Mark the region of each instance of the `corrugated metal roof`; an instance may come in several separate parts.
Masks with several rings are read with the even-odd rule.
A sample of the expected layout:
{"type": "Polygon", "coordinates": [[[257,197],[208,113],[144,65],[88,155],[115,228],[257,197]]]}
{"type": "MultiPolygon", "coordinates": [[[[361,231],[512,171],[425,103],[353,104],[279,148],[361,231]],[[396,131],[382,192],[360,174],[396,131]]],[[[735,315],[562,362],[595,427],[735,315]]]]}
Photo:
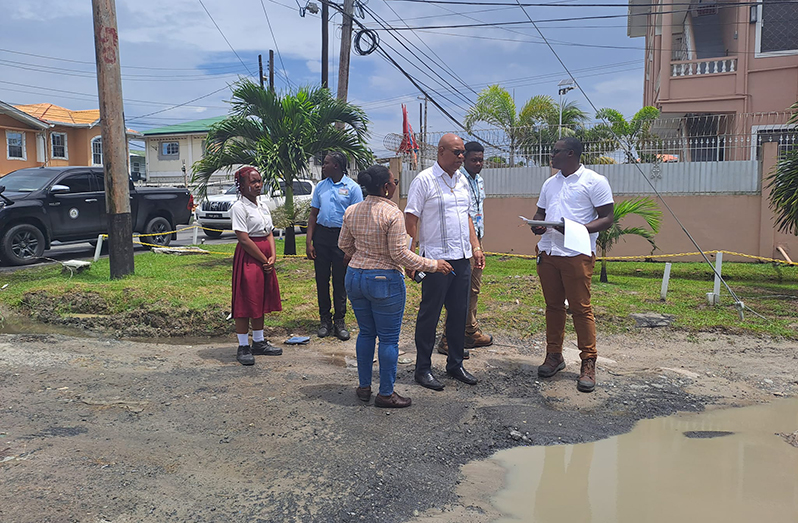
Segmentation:
{"type": "Polygon", "coordinates": [[[181,134],[200,133],[207,132],[213,124],[217,123],[225,119],[228,116],[216,116],[218,117],[209,118],[178,124],[142,131],[143,136],[147,136],[169,134],[181,134]]]}
{"type": "Polygon", "coordinates": [[[64,124],[74,126],[90,126],[96,123],[100,118],[100,113],[99,109],[73,111],[53,104],[45,103],[40,104],[18,105],[14,106],[24,112],[41,120],[55,124],[64,124]]]}

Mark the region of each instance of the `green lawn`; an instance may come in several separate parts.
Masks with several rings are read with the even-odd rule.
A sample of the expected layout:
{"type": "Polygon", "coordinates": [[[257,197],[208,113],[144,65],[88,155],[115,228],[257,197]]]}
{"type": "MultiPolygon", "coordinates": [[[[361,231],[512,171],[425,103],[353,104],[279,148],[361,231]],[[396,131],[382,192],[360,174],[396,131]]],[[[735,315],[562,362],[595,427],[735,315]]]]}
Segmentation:
{"type": "MultiPolygon", "coordinates": [[[[744,322],[740,320],[726,289],[722,288],[720,306],[707,306],[705,294],[713,290],[713,275],[709,267],[700,263],[673,263],[667,303],[659,299],[664,262],[627,262],[611,261],[608,266],[610,284],[598,283],[598,263],[593,285],[593,301],[599,329],[608,332],[622,331],[635,325],[629,313],[651,311],[676,315],[675,327],[691,330],[761,333],[798,339],[798,267],[757,263],[723,263],[723,275],[745,304],[766,318],[764,320],[746,310],[744,322]]],[[[206,247],[214,253],[206,256],[173,256],[145,253],[135,256],[135,276],[110,282],[108,259],[100,260],[83,274],[62,274],[60,265],[27,269],[0,276],[0,285],[9,284],[0,294],[0,302],[12,307],[18,307],[28,292],[46,293],[59,303],[60,313],[88,312],[75,307],[68,296],[83,293],[94,293],[104,301],[110,314],[145,306],[178,307],[191,310],[227,308],[230,300],[231,258],[235,243],[206,247]]],[[[500,331],[524,336],[544,332],[544,304],[534,267],[534,260],[505,256],[490,256],[487,260],[480,303],[480,321],[486,331],[500,331]]],[[[278,258],[277,268],[284,311],[267,316],[267,324],[290,331],[313,328],[318,319],[312,263],[304,258],[304,244],[298,242],[301,258],[278,258]]],[[[409,280],[405,320],[414,322],[420,299],[420,286],[409,280]]],[[[283,252],[283,241],[277,241],[278,254],[283,252]]],[[[347,320],[355,323],[351,311],[347,320]]]]}

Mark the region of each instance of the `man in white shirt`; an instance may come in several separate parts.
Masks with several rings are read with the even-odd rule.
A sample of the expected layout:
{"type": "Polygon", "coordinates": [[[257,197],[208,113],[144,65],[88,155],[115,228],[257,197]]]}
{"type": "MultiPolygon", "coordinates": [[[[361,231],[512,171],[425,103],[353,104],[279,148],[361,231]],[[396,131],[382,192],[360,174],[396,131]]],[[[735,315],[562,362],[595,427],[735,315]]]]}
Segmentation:
{"type": "MultiPolygon", "coordinates": [[[[469,212],[481,247],[483,242],[484,234],[484,204],[485,196],[484,181],[480,174],[484,164],[484,147],[478,142],[472,141],[464,144],[465,154],[463,167],[461,171],[465,176],[471,200],[471,207],[469,212]]],[[[466,324],[466,330],[464,359],[469,359],[469,348],[487,347],[493,344],[493,336],[482,332],[479,326],[477,318],[477,308],[482,279],[482,269],[477,267],[472,263],[471,285],[469,303],[469,309],[466,324]]],[[[448,345],[444,327],[444,331],[437,349],[440,354],[448,354],[448,345]]],[[[448,322],[448,313],[445,317],[444,325],[448,322]]]]}
{"type": "Polygon", "coordinates": [[[551,155],[551,166],[561,171],[545,181],[542,187],[534,219],[556,222],[566,218],[584,225],[590,234],[593,255],[588,256],[564,247],[564,227],[532,227],[533,233],[543,235],[537,245],[537,271],[546,303],[546,359],[538,369],[538,375],[547,379],[566,367],[562,352],[566,320],[566,298],[573,320],[581,361],[581,369],[576,388],[582,392],[592,392],[595,387],[596,339],[595,320],[591,304],[591,282],[595,260],[596,240],[599,232],[611,227],[614,220],[614,203],[611,189],[605,177],[585,167],[579,162],[583,148],[579,140],[569,137],[557,141],[551,155]]]}
{"type": "Polygon", "coordinates": [[[450,274],[437,273],[427,274],[422,283],[422,298],[416,323],[415,340],[417,355],[414,381],[431,390],[443,390],[444,386],[431,372],[431,357],[435,341],[435,333],[442,307],[446,306],[450,317],[445,331],[449,346],[446,371],[449,376],[472,386],[478,381],[462,367],[465,337],[465,323],[468,310],[471,275],[471,256],[475,257],[475,266],[482,269],[484,265],[484,257],[470,214],[471,200],[465,177],[459,170],[463,162],[465,152],[463,140],[454,134],[446,134],[439,140],[437,162],[417,175],[410,185],[405,213],[407,232],[419,246],[419,254],[429,258],[446,260],[454,268],[450,274]]]}

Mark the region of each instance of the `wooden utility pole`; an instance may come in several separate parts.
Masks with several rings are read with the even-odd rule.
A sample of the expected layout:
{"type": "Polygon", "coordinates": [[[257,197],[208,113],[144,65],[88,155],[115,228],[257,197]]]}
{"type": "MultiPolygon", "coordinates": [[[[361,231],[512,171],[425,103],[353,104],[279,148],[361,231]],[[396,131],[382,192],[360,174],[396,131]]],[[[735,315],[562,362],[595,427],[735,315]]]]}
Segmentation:
{"type": "Polygon", "coordinates": [[[259,71],[259,80],[260,88],[264,90],[264,76],[263,72],[262,55],[260,54],[258,55],[259,71]]]}
{"type": "Polygon", "coordinates": [[[354,0],[345,0],[342,15],[343,19],[342,24],[338,81],[338,89],[337,98],[346,102],[348,94],[349,69],[350,64],[352,33],[352,19],[354,8],[354,0]]]}
{"type": "Polygon", "coordinates": [[[321,34],[322,38],[321,47],[321,83],[323,88],[328,88],[328,32],[329,10],[329,6],[326,0],[321,0],[322,5],[321,12],[321,34]]]}
{"type": "Polygon", "coordinates": [[[108,220],[110,276],[113,280],[134,273],[134,259],[132,237],[132,220],[131,216],[127,148],[122,95],[118,37],[115,7],[115,0],[92,0],[97,77],[99,98],[105,186],[105,195],[108,220]]]}
{"type": "Polygon", "coordinates": [[[269,60],[268,64],[269,72],[269,88],[273,93],[275,89],[274,82],[274,51],[269,49],[269,60]]]}

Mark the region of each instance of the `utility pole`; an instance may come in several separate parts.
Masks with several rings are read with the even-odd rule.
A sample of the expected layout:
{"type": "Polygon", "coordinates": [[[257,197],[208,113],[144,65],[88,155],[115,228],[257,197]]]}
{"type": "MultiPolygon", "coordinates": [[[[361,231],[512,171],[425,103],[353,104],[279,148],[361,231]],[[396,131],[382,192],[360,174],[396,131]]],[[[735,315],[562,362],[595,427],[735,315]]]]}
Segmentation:
{"type": "Polygon", "coordinates": [[[260,88],[264,90],[264,77],[263,72],[262,55],[260,54],[258,55],[259,71],[259,78],[260,88]]]}
{"type": "Polygon", "coordinates": [[[269,60],[268,64],[269,70],[269,87],[270,91],[274,92],[275,88],[274,87],[274,51],[269,49],[269,60]]]}
{"type": "Polygon", "coordinates": [[[346,102],[348,93],[349,69],[351,52],[352,30],[352,19],[354,8],[354,0],[344,0],[343,13],[341,42],[340,49],[339,72],[338,77],[338,91],[337,98],[346,102]]]}
{"type": "MultiPolygon", "coordinates": [[[[422,137],[422,141],[424,145],[424,150],[423,148],[420,155],[423,159],[423,154],[426,150],[427,140],[427,131],[428,99],[426,95],[422,97],[417,97],[417,99],[423,100],[423,116],[422,137]]],[[[422,162],[422,167],[423,169],[424,162],[422,162]]]]}
{"type": "Polygon", "coordinates": [[[423,104],[419,101],[419,128],[418,126],[419,134],[419,153],[418,157],[419,161],[419,166],[420,170],[424,170],[423,151],[424,153],[423,130],[423,104]]]}
{"type": "Polygon", "coordinates": [[[323,88],[328,88],[328,32],[329,6],[326,0],[321,0],[322,5],[321,14],[321,34],[322,38],[321,47],[321,83],[323,88]]]}
{"type": "Polygon", "coordinates": [[[134,258],[132,238],[132,221],[130,203],[128,161],[122,94],[117,24],[114,0],[92,0],[93,20],[101,127],[105,184],[105,201],[108,219],[110,275],[111,279],[119,279],[134,272],[134,258]]]}

